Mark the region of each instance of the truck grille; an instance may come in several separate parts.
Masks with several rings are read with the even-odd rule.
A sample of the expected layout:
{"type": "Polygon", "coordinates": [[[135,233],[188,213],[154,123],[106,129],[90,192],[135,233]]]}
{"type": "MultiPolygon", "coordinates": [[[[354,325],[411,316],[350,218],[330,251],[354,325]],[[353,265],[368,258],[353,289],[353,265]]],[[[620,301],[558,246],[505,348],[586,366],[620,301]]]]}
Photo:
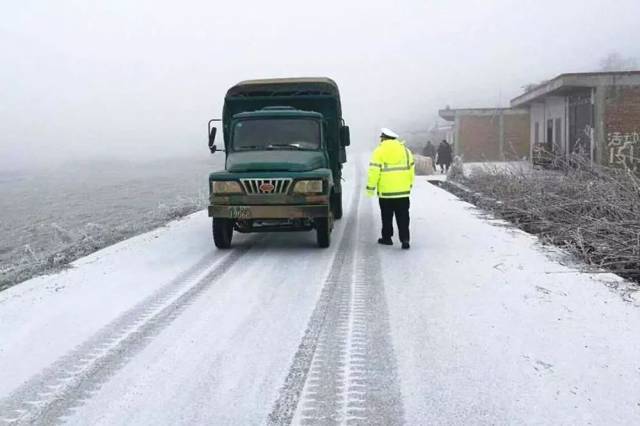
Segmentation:
{"type": "Polygon", "coordinates": [[[292,182],[292,178],[273,178],[271,179],[241,179],[242,185],[246,193],[251,195],[258,194],[287,194],[292,182]]]}

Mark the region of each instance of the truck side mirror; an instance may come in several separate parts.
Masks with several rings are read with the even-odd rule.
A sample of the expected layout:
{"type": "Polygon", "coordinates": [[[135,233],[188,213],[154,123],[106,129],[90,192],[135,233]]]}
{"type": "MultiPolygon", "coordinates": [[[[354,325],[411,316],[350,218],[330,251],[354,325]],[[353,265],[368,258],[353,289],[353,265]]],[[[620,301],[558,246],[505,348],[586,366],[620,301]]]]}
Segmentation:
{"type": "Polygon", "coordinates": [[[217,147],[215,145],[215,138],[217,131],[216,127],[212,127],[212,123],[216,122],[220,122],[223,120],[219,119],[211,119],[208,123],[208,144],[210,151],[212,154],[216,152],[217,151],[217,147]]]}
{"type": "Polygon", "coordinates": [[[350,145],[350,131],[348,126],[342,126],[340,129],[340,136],[341,144],[344,148],[350,145]]]}
{"type": "Polygon", "coordinates": [[[212,154],[216,152],[217,148],[215,144],[215,138],[217,131],[216,127],[213,127],[210,129],[208,145],[210,150],[212,154]]]}

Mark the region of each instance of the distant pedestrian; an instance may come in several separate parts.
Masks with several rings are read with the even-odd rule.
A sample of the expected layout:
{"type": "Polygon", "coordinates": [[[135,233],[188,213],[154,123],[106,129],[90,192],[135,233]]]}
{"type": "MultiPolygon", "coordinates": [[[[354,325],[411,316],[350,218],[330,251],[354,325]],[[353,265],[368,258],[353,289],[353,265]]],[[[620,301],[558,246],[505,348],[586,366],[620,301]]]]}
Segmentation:
{"type": "Polygon", "coordinates": [[[442,141],[439,145],[437,152],[437,163],[440,167],[441,173],[445,173],[449,171],[448,170],[452,162],[452,151],[451,146],[446,140],[442,140],[442,141]]]}
{"type": "Polygon", "coordinates": [[[435,164],[436,154],[436,149],[435,147],[430,140],[429,140],[423,149],[422,155],[426,157],[430,157],[432,160],[432,164],[435,164]]]}
{"type": "Polygon", "coordinates": [[[377,191],[381,213],[382,225],[381,236],[378,240],[378,244],[392,245],[393,227],[393,218],[395,217],[402,249],[410,249],[410,234],[409,230],[410,220],[409,212],[410,204],[409,199],[415,176],[415,166],[412,153],[400,140],[398,135],[390,129],[382,128],[380,138],[380,143],[373,153],[369,165],[367,188],[368,196],[374,196],[377,191]]]}

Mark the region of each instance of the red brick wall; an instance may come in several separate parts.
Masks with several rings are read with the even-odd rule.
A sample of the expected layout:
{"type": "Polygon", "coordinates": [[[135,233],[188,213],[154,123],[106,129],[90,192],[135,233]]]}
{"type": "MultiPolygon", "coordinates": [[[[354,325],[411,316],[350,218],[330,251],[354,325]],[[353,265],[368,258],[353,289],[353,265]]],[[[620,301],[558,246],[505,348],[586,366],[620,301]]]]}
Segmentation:
{"type": "Polygon", "coordinates": [[[463,156],[463,161],[468,162],[495,161],[500,161],[499,148],[499,118],[497,114],[493,116],[461,116],[460,119],[457,144],[458,144],[458,153],[463,156]]]}
{"type": "Polygon", "coordinates": [[[640,87],[636,86],[630,87],[619,86],[607,88],[606,94],[604,120],[606,144],[605,151],[602,159],[604,164],[617,167],[628,167],[635,171],[640,173],[640,87]]]}
{"type": "Polygon", "coordinates": [[[500,139],[500,117],[498,113],[494,115],[466,115],[460,117],[458,136],[458,152],[463,155],[464,162],[499,161],[521,159],[529,156],[530,123],[529,114],[505,114],[503,123],[504,143],[501,156],[500,139]]]}
{"type": "Polygon", "coordinates": [[[518,160],[529,157],[530,149],[530,118],[529,114],[519,114],[515,115],[504,115],[504,143],[503,152],[506,160],[518,160]]]}

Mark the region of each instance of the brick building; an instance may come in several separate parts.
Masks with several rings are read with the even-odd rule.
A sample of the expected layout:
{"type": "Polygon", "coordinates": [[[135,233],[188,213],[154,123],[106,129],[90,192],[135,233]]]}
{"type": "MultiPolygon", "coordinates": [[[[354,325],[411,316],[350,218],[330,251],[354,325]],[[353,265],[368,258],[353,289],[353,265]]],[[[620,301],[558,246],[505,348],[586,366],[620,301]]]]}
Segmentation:
{"type": "Polygon", "coordinates": [[[582,153],[593,161],[608,166],[626,166],[636,171],[640,171],[640,70],[631,72],[612,72],[563,74],[532,89],[511,101],[511,107],[525,108],[530,111],[531,121],[530,129],[531,153],[545,151],[561,157],[573,153],[582,153]]]}
{"type": "Polygon", "coordinates": [[[529,133],[530,133],[529,111],[525,109],[500,108],[464,109],[452,109],[448,108],[439,111],[440,117],[453,123],[453,144],[455,155],[460,155],[465,162],[500,161],[521,159],[529,157],[530,147],[529,133]]]}

